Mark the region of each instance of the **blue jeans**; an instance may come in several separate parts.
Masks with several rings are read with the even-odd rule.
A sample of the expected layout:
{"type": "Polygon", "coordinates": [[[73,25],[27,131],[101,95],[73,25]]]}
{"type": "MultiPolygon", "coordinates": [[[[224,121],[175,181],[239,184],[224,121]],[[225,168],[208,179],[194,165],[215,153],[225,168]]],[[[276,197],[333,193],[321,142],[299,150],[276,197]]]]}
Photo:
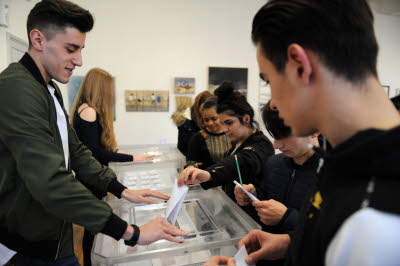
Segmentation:
{"type": "Polygon", "coordinates": [[[16,266],[80,266],[80,265],[76,256],[75,256],[59,259],[55,261],[49,261],[41,259],[24,256],[17,253],[11,260],[11,264],[12,263],[16,266]]]}

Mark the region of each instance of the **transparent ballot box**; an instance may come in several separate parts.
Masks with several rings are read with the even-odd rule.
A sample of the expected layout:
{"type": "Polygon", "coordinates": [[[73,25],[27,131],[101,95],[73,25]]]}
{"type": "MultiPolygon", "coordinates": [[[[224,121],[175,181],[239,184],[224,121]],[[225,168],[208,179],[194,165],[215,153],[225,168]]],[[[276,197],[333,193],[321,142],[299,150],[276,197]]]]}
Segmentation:
{"type": "Polygon", "coordinates": [[[176,144],[168,144],[152,145],[134,145],[120,146],[119,149],[129,153],[141,155],[145,154],[154,155],[153,159],[148,161],[126,162],[120,163],[122,162],[110,162],[109,165],[112,168],[123,165],[152,164],[167,162],[174,162],[179,169],[182,170],[186,163],[186,159],[184,155],[176,148],[176,144]]]}
{"type": "MultiPolygon", "coordinates": [[[[139,266],[156,265],[200,265],[214,255],[220,255],[233,256],[237,251],[236,243],[252,229],[260,229],[259,225],[251,218],[219,188],[204,190],[199,186],[191,187],[183,203],[177,218],[176,226],[190,233],[183,243],[173,243],[165,240],[161,240],[146,246],[129,247],[124,244],[123,240],[117,241],[101,233],[96,236],[92,252],[92,259],[93,265],[135,265],[139,266]]],[[[115,213],[130,223],[140,226],[150,221],[158,216],[165,217],[166,203],[162,203],[150,205],[134,205],[124,201],[110,203],[115,213]]]]}
{"type": "Polygon", "coordinates": [[[179,169],[176,168],[176,164],[173,162],[162,162],[164,163],[152,164],[142,164],[138,165],[126,164],[122,164],[110,166],[111,169],[113,169],[117,176],[118,181],[127,187],[134,190],[141,189],[148,189],[159,190],[167,188],[171,188],[175,179],[177,178],[179,169]]]}

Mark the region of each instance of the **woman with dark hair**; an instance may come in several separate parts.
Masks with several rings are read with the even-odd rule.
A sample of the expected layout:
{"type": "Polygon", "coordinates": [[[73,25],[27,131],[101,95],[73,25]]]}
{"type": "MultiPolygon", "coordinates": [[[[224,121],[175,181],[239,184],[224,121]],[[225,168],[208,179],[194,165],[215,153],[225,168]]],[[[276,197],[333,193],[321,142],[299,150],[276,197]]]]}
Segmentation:
{"type": "Polygon", "coordinates": [[[230,142],[225,134],[223,126],[218,117],[217,110],[217,97],[211,97],[205,101],[201,109],[201,127],[204,128],[192,136],[189,142],[188,149],[188,153],[186,157],[188,166],[194,166],[201,169],[204,169],[223,159],[227,154],[231,147],[230,142]]]}
{"type": "Polygon", "coordinates": [[[274,154],[274,150],[270,141],[258,128],[258,124],[254,119],[254,111],[244,96],[236,91],[232,83],[225,82],[214,92],[218,98],[217,111],[220,122],[223,124],[224,130],[228,138],[232,143],[232,147],[227,157],[203,170],[193,167],[187,167],[184,171],[180,173],[178,180],[178,185],[196,184],[201,183],[202,187],[206,189],[223,185],[224,190],[230,197],[234,199],[234,180],[241,181],[245,184],[253,182],[258,185],[262,177],[262,170],[268,157],[274,154]],[[240,180],[235,157],[236,157],[240,168],[241,176],[240,180]]]}

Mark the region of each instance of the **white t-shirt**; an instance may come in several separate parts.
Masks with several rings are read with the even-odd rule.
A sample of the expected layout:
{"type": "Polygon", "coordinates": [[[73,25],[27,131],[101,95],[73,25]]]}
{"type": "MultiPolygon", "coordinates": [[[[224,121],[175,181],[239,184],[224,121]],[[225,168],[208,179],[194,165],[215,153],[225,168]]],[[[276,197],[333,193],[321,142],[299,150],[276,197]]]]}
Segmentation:
{"type": "Polygon", "coordinates": [[[392,214],[376,210],[372,208],[363,208],[356,212],[347,219],[338,231],[328,247],[325,258],[325,264],[328,266],[388,266],[400,265],[400,215],[392,214]]]}
{"type": "Polygon", "coordinates": [[[15,251],[11,250],[4,246],[5,245],[0,244],[0,265],[3,265],[7,263],[16,253],[15,251]]]}
{"type": "Polygon", "coordinates": [[[66,168],[68,168],[69,158],[69,152],[68,131],[68,127],[66,118],[62,108],[59,102],[55,96],[55,89],[49,85],[48,84],[48,89],[53,98],[55,104],[57,116],[57,123],[58,127],[61,137],[64,153],[64,156],[66,168]]]}

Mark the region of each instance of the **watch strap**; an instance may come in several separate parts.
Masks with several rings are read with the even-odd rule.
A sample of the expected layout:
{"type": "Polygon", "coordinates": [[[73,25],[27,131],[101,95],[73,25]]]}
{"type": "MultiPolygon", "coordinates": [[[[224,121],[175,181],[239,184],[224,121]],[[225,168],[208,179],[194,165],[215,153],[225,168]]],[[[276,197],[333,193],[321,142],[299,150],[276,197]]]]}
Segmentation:
{"type": "Polygon", "coordinates": [[[132,246],[132,247],[136,245],[138,241],[140,234],[140,230],[138,226],[133,224],[131,225],[134,229],[134,231],[131,239],[129,240],[124,240],[125,245],[132,246]]]}

